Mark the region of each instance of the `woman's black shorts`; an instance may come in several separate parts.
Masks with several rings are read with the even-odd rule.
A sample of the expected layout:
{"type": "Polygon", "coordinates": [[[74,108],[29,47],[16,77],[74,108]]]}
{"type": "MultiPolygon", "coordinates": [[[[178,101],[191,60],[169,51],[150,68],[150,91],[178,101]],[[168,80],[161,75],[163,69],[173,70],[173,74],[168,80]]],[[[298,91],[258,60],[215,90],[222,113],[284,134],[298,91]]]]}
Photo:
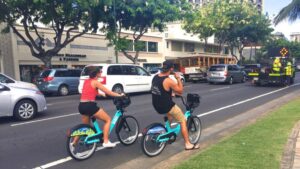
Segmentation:
{"type": "Polygon", "coordinates": [[[78,105],[78,109],[80,113],[80,114],[89,116],[93,116],[96,112],[98,112],[100,108],[97,106],[96,102],[80,102],[79,107],[78,105]]]}

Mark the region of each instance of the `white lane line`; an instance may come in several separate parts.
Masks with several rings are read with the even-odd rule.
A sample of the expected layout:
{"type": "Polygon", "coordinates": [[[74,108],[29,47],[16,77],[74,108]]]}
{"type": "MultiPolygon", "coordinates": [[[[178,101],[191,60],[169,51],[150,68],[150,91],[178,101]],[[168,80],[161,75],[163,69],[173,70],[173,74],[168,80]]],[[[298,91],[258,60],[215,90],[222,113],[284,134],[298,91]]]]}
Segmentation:
{"type": "Polygon", "coordinates": [[[241,104],[255,100],[265,96],[273,94],[283,90],[287,89],[291,87],[300,85],[300,83],[299,83],[289,86],[273,91],[267,93],[251,98],[245,100],[229,105],[228,105],[224,107],[219,108],[205,113],[203,113],[199,115],[196,116],[201,117],[208,115],[219,111],[222,110],[236,106],[241,104]]]}
{"type": "Polygon", "coordinates": [[[47,106],[52,106],[54,104],[47,104],[47,106]]]}
{"type": "Polygon", "coordinates": [[[62,163],[64,163],[68,161],[72,160],[72,158],[70,156],[65,158],[49,163],[38,167],[32,168],[35,169],[44,169],[52,167],[58,165],[62,163]]]}
{"type": "Polygon", "coordinates": [[[79,115],[79,113],[73,113],[71,114],[59,116],[48,118],[43,119],[39,120],[37,120],[26,122],[14,124],[11,125],[11,127],[23,125],[28,124],[40,122],[45,121],[56,119],[70,116],[79,115]]]}
{"type": "MultiPolygon", "coordinates": [[[[267,93],[251,98],[234,104],[230,105],[217,109],[204,113],[200,115],[196,115],[199,117],[202,117],[213,113],[221,110],[235,106],[240,104],[254,100],[271,94],[284,90],[291,87],[300,85],[300,83],[299,83],[283,88],[267,93]]],[[[36,169],[44,169],[55,166],[60,164],[71,160],[72,159],[70,156],[53,162],[51,162],[47,164],[37,167],[33,168],[36,169]]],[[[98,151],[99,151],[105,148],[103,147],[99,147],[95,150],[98,151]]],[[[141,137],[142,135],[142,133],[139,133],[138,137],[141,137]]],[[[170,124],[173,126],[177,124],[175,123],[170,124]]],[[[120,144],[120,142],[115,142],[116,144],[120,144]]]]}
{"type": "Polygon", "coordinates": [[[229,89],[231,87],[221,87],[223,88],[219,88],[208,90],[211,91],[216,91],[225,89],[229,89]]]}

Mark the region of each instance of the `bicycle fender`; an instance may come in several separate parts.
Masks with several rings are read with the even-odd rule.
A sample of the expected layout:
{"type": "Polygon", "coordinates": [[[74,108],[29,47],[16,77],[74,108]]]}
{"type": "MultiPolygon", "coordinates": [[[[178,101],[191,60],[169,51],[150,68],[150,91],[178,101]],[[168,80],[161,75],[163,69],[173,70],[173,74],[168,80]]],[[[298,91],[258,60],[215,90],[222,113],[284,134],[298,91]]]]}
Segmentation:
{"type": "Polygon", "coordinates": [[[142,133],[143,135],[143,136],[147,134],[148,130],[152,128],[153,127],[157,126],[165,128],[165,126],[160,123],[154,123],[152,124],[151,124],[145,128],[144,128],[142,133]]]}
{"type": "Polygon", "coordinates": [[[95,129],[89,125],[87,124],[81,124],[77,125],[70,129],[68,133],[68,136],[72,136],[87,135],[92,135],[96,133],[95,129]]]}

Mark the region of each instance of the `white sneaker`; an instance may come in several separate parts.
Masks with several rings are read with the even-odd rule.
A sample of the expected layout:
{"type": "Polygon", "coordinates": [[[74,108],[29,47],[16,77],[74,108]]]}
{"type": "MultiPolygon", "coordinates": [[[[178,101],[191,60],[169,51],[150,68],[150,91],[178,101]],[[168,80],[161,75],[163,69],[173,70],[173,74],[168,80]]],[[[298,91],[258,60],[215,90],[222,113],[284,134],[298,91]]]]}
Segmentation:
{"type": "Polygon", "coordinates": [[[112,148],[116,146],[116,144],[115,143],[111,143],[109,140],[107,143],[103,143],[103,147],[108,148],[112,148]]]}

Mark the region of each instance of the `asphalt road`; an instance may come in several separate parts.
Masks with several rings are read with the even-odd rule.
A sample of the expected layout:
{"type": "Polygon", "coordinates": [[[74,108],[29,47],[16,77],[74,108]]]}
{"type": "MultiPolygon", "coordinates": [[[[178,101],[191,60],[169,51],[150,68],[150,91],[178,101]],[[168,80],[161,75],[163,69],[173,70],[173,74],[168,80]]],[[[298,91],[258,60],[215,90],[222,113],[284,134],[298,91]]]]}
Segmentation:
{"type": "MultiPolygon", "coordinates": [[[[0,118],[0,169],[7,169],[47,168],[75,169],[84,168],[113,168],[118,167],[127,162],[139,158],[144,158],[144,168],[149,168],[149,166],[169,157],[171,155],[184,149],[183,144],[169,145],[166,149],[159,157],[153,158],[149,158],[144,155],[140,147],[140,139],[134,145],[126,147],[120,144],[115,149],[105,149],[97,151],[92,158],[85,161],[79,162],[72,160],[68,155],[66,149],[66,133],[67,129],[80,123],[80,115],[78,114],[77,107],[79,100],[79,95],[72,95],[64,97],[47,97],[48,110],[39,114],[34,120],[27,122],[19,122],[9,118],[0,118]]],[[[297,74],[295,85],[283,88],[278,86],[268,87],[258,87],[254,86],[250,83],[245,83],[230,85],[223,84],[215,85],[210,85],[206,83],[187,83],[185,87],[185,93],[197,93],[201,95],[201,105],[196,109],[195,114],[199,116],[202,122],[203,128],[207,128],[244,112],[260,105],[262,105],[274,99],[292,92],[297,89],[300,89],[300,74],[297,74]]],[[[132,103],[127,109],[126,114],[135,116],[139,122],[141,130],[152,122],[163,122],[163,116],[156,113],[151,104],[151,95],[148,93],[141,93],[131,96],[132,103]]],[[[104,107],[112,117],[114,114],[115,108],[111,100],[107,99],[100,99],[97,103],[104,107]]],[[[112,132],[111,137],[111,141],[117,141],[116,135],[112,132]]],[[[182,106],[180,99],[176,97],[175,101],[182,106]]]]}

